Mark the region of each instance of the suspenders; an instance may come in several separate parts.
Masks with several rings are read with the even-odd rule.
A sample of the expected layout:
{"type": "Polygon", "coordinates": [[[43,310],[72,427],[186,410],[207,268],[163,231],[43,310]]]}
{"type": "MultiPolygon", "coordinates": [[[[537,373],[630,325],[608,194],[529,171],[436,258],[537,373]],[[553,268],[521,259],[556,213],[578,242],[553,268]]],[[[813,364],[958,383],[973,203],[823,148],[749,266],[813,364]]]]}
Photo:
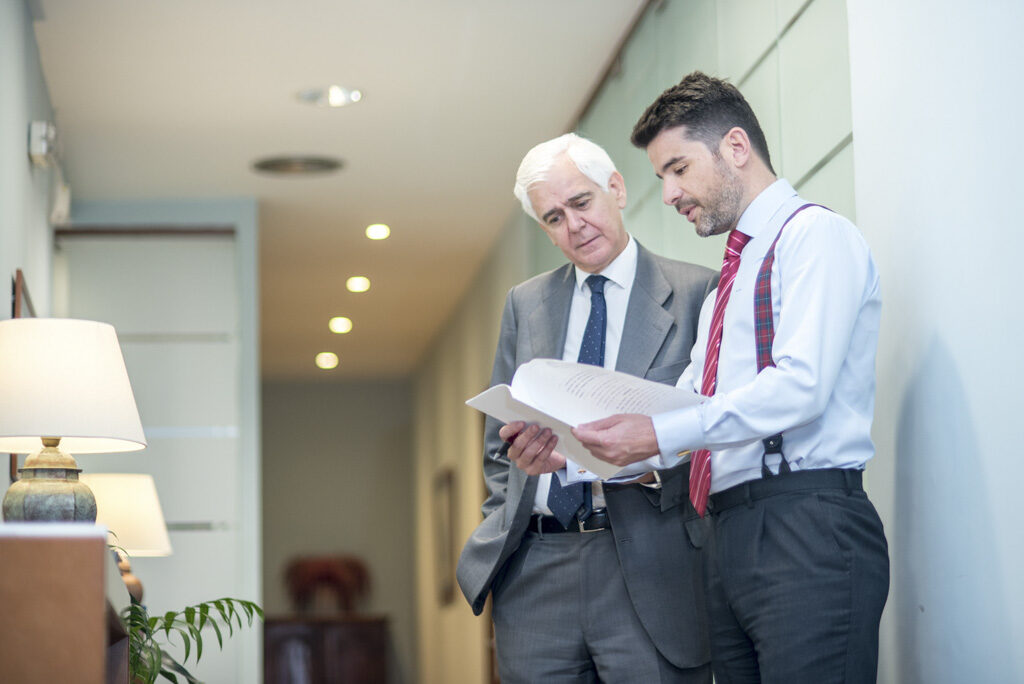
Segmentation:
{"type": "MultiPolygon", "coordinates": [[[[775,248],[786,226],[797,214],[810,207],[827,208],[817,204],[808,203],[799,207],[786,219],[764,257],[756,279],[754,299],[755,339],[758,374],[766,367],[776,367],[771,355],[774,338],[774,324],[772,312],[771,279],[771,271],[775,256],[775,248]]],[[[791,472],[790,466],[783,453],[783,435],[779,433],[762,440],[764,447],[762,458],[762,478],[766,479],[774,476],[767,465],[766,458],[768,454],[780,454],[779,475],[791,472]]]]}

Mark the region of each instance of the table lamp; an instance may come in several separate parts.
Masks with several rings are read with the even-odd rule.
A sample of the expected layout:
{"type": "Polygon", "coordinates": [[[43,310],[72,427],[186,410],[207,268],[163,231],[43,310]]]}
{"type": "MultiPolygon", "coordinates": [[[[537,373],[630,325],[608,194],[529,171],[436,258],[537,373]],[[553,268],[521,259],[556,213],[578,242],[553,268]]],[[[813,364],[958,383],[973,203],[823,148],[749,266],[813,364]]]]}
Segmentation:
{"type": "Polygon", "coordinates": [[[144,449],[146,442],[114,328],[108,324],[85,320],[29,318],[0,321],[0,452],[30,453],[20,472],[21,478],[6,491],[2,506],[4,521],[95,521],[96,503],[90,489],[78,479],[79,466],[70,454],[109,453],[144,449]]]}
{"type": "Polygon", "coordinates": [[[138,602],[142,602],[143,590],[141,581],[133,574],[129,558],[167,556],[173,553],[153,477],[147,474],[104,473],[100,474],[82,474],[79,479],[92,490],[96,501],[96,522],[107,527],[110,533],[108,542],[125,552],[116,551],[119,570],[129,592],[138,602]]]}

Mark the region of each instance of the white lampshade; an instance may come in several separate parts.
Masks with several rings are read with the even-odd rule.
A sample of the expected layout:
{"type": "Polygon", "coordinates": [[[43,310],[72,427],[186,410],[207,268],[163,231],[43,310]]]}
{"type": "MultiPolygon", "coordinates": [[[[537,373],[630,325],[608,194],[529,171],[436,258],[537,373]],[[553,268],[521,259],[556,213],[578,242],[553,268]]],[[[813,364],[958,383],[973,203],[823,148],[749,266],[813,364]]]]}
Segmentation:
{"type": "Polygon", "coordinates": [[[0,452],[31,453],[42,448],[40,437],[58,437],[63,450],[72,454],[121,452],[143,449],[146,443],[134,398],[114,328],[108,324],[84,320],[27,318],[0,321],[0,452]]]}
{"type": "Polygon", "coordinates": [[[96,522],[106,526],[111,533],[110,543],[122,547],[131,557],[158,556],[171,555],[172,550],[153,477],[147,474],[93,474],[83,473],[78,478],[92,490],[95,497],[97,510],[96,522]]]}

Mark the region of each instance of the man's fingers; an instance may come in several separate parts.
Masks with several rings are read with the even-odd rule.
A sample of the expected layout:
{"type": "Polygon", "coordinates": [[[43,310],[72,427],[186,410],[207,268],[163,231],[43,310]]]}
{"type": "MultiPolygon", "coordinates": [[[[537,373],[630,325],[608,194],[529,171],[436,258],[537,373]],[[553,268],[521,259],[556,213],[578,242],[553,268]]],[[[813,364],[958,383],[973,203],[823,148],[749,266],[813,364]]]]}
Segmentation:
{"type": "Polygon", "coordinates": [[[509,443],[508,458],[520,469],[530,475],[554,472],[565,466],[565,457],[554,451],[559,439],[550,429],[519,421],[507,424],[499,429],[499,436],[509,443]]]}
{"type": "Polygon", "coordinates": [[[508,454],[509,458],[518,464],[524,456],[523,452],[530,444],[534,436],[540,429],[535,425],[531,425],[523,428],[517,433],[510,434],[507,438],[510,443],[508,454]]]}
{"type": "Polygon", "coordinates": [[[658,453],[657,438],[650,418],[639,414],[621,414],[573,428],[573,435],[597,458],[621,467],[638,461],[658,453]]]}
{"type": "Polygon", "coordinates": [[[553,436],[549,428],[542,429],[535,425],[530,425],[516,437],[509,449],[509,457],[514,461],[524,470],[533,464],[536,459],[541,456],[549,440],[553,436]]]}
{"type": "Polygon", "coordinates": [[[594,424],[582,425],[572,429],[572,434],[585,446],[589,448],[602,446],[602,438],[601,429],[590,427],[594,424]]]}
{"type": "Polygon", "coordinates": [[[499,430],[499,435],[502,440],[509,442],[513,441],[516,435],[520,433],[525,426],[525,422],[521,421],[515,421],[501,427],[499,430]]]}
{"type": "MultiPolygon", "coordinates": [[[[554,449],[557,444],[558,440],[557,436],[549,433],[546,439],[539,437],[534,440],[534,444],[541,447],[529,465],[523,468],[524,472],[530,475],[535,475],[552,472],[560,467],[556,458],[556,453],[554,449]]],[[[561,462],[564,466],[564,457],[561,462]]]]}
{"type": "Polygon", "coordinates": [[[552,439],[557,440],[549,429],[544,429],[534,433],[529,443],[523,450],[523,457],[530,462],[540,459],[541,461],[545,460],[553,448],[553,444],[552,439]]]}

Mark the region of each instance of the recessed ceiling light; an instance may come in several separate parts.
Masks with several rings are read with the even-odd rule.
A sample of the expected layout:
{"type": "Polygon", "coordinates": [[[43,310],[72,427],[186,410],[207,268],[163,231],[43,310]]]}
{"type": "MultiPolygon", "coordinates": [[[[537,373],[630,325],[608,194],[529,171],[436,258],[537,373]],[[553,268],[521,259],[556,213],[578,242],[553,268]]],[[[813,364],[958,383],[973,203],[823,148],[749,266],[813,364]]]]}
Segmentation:
{"type": "Polygon", "coordinates": [[[305,89],[297,93],[297,98],[304,103],[325,107],[339,107],[358,102],[362,99],[362,92],[356,89],[351,89],[338,85],[332,85],[326,88],[315,88],[305,89]]]}
{"type": "Polygon", "coordinates": [[[329,329],[333,332],[339,334],[345,334],[351,331],[353,327],[351,319],[342,316],[340,317],[334,317],[329,320],[329,329]]]}
{"type": "Polygon", "coordinates": [[[382,240],[388,238],[391,232],[389,226],[385,224],[372,224],[367,227],[365,233],[367,238],[374,240],[382,240]]]}
{"type": "Polygon", "coordinates": [[[288,175],[319,174],[332,172],[342,168],[343,164],[342,160],[334,158],[314,156],[297,156],[286,156],[270,157],[258,160],[253,163],[253,168],[258,171],[275,174],[288,175]]]}
{"type": "Polygon", "coordinates": [[[363,276],[355,276],[347,279],[346,286],[349,291],[357,293],[366,292],[370,287],[370,283],[369,279],[363,276]]]}
{"type": "Polygon", "coordinates": [[[316,355],[315,359],[315,363],[320,369],[329,370],[336,368],[338,366],[339,362],[338,356],[334,353],[330,352],[321,352],[316,355]]]}

